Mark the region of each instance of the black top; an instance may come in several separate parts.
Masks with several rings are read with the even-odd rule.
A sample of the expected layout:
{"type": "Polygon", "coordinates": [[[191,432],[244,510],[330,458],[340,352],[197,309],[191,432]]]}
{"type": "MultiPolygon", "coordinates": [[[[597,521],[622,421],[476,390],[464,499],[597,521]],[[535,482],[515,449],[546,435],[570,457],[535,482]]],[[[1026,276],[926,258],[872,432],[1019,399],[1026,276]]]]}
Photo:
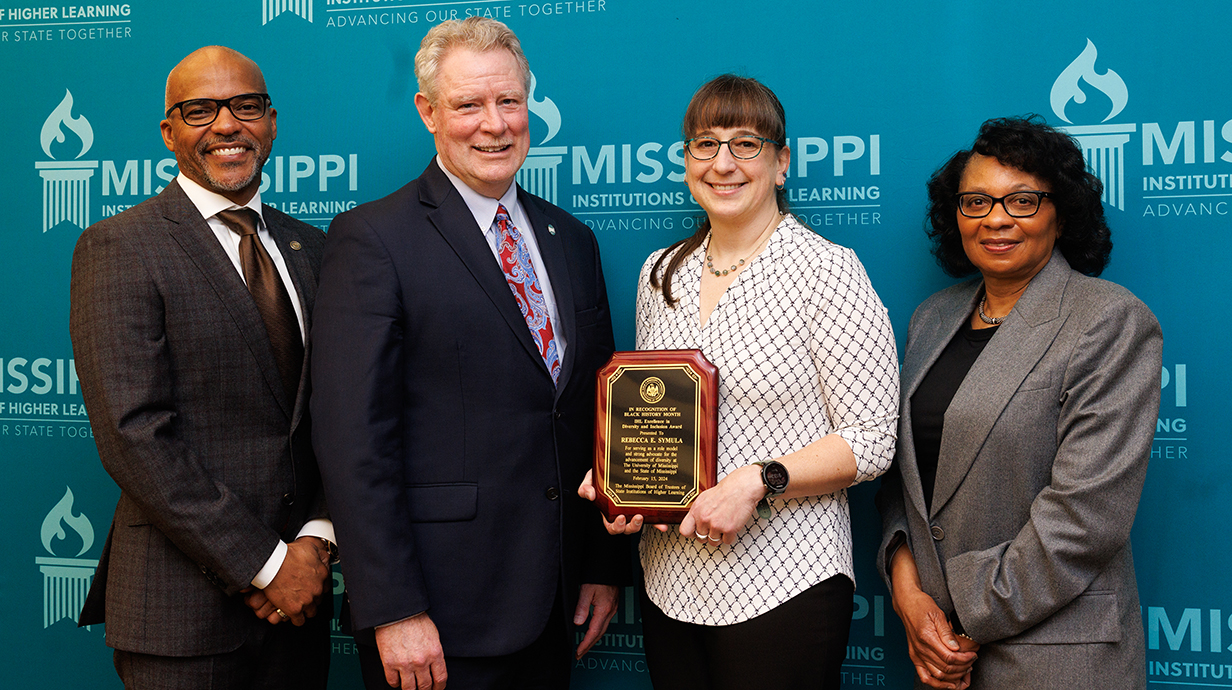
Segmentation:
{"type": "Polygon", "coordinates": [[[970,369],[999,327],[976,329],[967,321],[949,343],[923,379],[910,400],[915,451],[927,508],[930,512],[944,424],[944,414],[970,369]]]}

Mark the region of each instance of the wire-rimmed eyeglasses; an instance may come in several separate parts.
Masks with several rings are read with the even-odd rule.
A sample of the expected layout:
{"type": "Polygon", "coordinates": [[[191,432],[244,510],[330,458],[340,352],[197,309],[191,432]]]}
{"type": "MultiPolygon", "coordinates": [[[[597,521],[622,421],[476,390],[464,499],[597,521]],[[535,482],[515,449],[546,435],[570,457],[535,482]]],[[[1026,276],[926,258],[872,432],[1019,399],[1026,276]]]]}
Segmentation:
{"type": "Polygon", "coordinates": [[[769,143],[779,146],[783,146],[779,142],[758,136],[752,135],[741,135],[725,141],[710,136],[694,137],[684,141],[685,148],[692,157],[698,160],[710,160],[716,157],[722,145],[726,144],[732,156],[741,160],[748,160],[756,158],[760,153],[765,143],[769,143]]]}

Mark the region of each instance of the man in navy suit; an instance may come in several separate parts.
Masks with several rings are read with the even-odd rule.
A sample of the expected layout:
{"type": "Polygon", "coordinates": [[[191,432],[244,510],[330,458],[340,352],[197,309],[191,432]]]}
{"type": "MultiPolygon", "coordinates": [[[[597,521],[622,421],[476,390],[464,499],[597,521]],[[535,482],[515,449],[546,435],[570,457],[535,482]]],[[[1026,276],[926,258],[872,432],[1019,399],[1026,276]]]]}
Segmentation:
{"type": "Polygon", "coordinates": [[[566,688],[574,653],[580,658],[607,628],[629,558],[625,543],[605,534],[595,508],[575,495],[593,454],[595,375],[615,347],[596,239],[588,228],[562,210],[518,188],[513,180],[529,149],[528,116],[529,67],[515,35],[499,22],[474,18],[442,23],[426,34],[416,59],[416,108],[435,141],[437,155],[420,177],[391,195],[337,216],[328,234],[313,327],[314,440],[336,529],[365,681],[369,688],[487,688],[566,688]],[[575,651],[570,640],[588,617],[590,622],[575,651]]]}

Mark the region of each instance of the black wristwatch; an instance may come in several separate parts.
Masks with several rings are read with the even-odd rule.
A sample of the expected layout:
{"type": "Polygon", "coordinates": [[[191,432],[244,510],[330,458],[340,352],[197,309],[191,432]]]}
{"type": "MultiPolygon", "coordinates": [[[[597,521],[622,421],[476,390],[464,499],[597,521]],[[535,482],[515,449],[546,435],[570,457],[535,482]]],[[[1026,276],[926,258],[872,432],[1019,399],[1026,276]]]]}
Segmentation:
{"type": "Polygon", "coordinates": [[[761,466],[761,479],[767,491],[757,505],[758,518],[769,519],[772,513],[769,505],[768,498],[781,495],[785,492],[789,482],[789,475],[786,467],[781,463],[775,460],[757,461],[752,463],[761,466]]]}
{"type": "Polygon", "coordinates": [[[329,564],[336,564],[340,562],[337,545],[323,537],[317,536],[316,538],[320,540],[324,545],[330,559],[329,564]]]}

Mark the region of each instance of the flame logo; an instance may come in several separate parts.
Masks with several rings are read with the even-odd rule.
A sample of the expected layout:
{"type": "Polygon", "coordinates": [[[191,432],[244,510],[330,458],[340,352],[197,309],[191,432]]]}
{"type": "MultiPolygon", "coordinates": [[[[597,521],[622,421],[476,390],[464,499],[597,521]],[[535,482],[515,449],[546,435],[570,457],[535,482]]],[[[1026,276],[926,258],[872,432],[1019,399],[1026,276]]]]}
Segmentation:
{"type": "Polygon", "coordinates": [[[530,94],[528,100],[529,110],[544,121],[548,127],[548,133],[539,145],[545,144],[557,134],[561,125],[561,115],[556,105],[550,98],[546,97],[539,101],[535,100],[536,79],[532,71],[531,76],[530,94]]]}
{"type": "Polygon", "coordinates": [[[66,95],[60,103],[52,112],[44,123],[41,132],[41,141],[42,149],[49,158],[56,158],[51,154],[50,146],[53,140],[59,143],[65,143],[66,137],[61,125],[65,125],[81,139],[83,146],[76,158],[80,158],[91,148],[94,138],[92,127],[84,116],[72,118],[73,98],[71,94],[66,88],[66,95]]]}
{"type": "Polygon", "coordinates": [[[82,537],[82,546],[77,556],[81,556],[90,549],[94,541],[94,531],[90,522],[84,514],[73,516],[72,511],[74,498],[70,488],[66,486],[66,492],[62,499],[54,506],[44,519],[41,529],[42,544],[49,554],[56,555],[51,546],[53,536],[59,540],[64,540],[67,535],[61,523],[64,522],[82,537]]]}
{"type": "Polygon", "coordinates": [[[1102,122],[1106,122],[1121,112],[1128,102],[1128,91],[1125,83],[1117,73],[1110,69],[1101,75],[1095,71],[1095,63],[1098,55],[1096,47],[1089,38],[1083,52],[1062,71],[1052,86],[1050,97],[1051,105],[1055,114],[1067,123],[1073,124],[1064,111],[1070,99],[1079,104],[1085,103],[1087,96],[1080,86],[1080,80],[1084,80],[1109,97],[1112,102],[1112,110],[1102,122]]]}

